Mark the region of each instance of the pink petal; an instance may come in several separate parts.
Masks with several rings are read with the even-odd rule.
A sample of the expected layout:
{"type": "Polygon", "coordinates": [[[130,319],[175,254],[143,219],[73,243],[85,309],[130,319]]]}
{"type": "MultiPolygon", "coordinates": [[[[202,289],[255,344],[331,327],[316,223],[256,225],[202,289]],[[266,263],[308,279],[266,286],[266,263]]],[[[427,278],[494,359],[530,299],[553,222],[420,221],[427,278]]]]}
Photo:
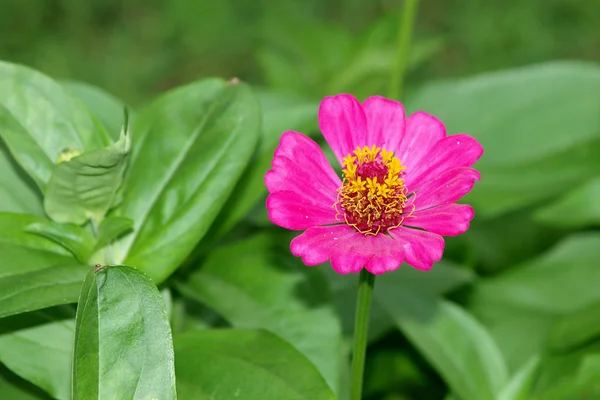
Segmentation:
{"type": "Polygon", "coordinates": [[[298,132],[288,131],[282,135],[279,146],[276,150],[272,164],[272,169],[265,174],[265,183],[269,192],[287,190],[295,192],[307,199],[329,205],[333,204],[337,197],[337,189],[343,184],[329,163],[318,144],[306,136],[298,132]]]}
{"type": "Polygon", "coordinates": [[[477,140],[468,135],[462,134],[456,134],[438,141],[418,163],[408,168],[405,174],[405,183],[409,192],[413,192],[413,188],[417,188],[429,180],[437,177],[450,169],[460,167],[468,167],[474,164],[483,153],[483,149],[477,140]]]}
{"type": "Polygon", "coordinates": [[[300,235],[293,239],[290,245],[291,252],[295,256],[302,257],[302,261],[309,266],[313,266],[327,262],[330,258],[332,249],[336,247],[342,240],[357,233],[353,228],[345,224],[331,226],[319,226],[310,228],[300,235]]]}
{"type": "Polygon", "coordinates": [[[406,122],[406,130],[404,135],[397,148],[396,157],[399,158],[403,165],[407,166],[407,175],[411,173],[415,167],[437,142],[446,136],[446,130],[442,122],[436,118],[424,112],[420,111],[410,115],[406,122]]]}
{"type": "Polygon", "coordinates": [[[377,235],[364,235],[356,231],[355,234],[347,237],[340,242],[332,251],[331,256],[331,264],[333,269],[340,274],[357,273],[364,267],[371,272],[375,274],[380,274],[397,269],[403,263],[405,250],[402,243],[396,241],[386,235],[381,234],[377,235]]]}
{"type": "Polygon", "coordinates": [[[372,236],[364,236],[367,241],[373,242],[368,245],[372,250],[374,254],[365,266],[368,271],[376,275],[395,270],[400,267],[405,258],[405,250],[403,244],[385,235],[380,234],[374,237],[372,236]]]}
{"type": "Polygon", "coordinates": [[[444,240],[440,235],[425,231],[401,227],[389,231],[389,234],[395,239],[403,243],[405,251],[405,262],[414,267],[421,270],[428,270],[432,268],[433,263],[439,261],[442,257],[444,246],[444,240]]]}
{"type": "Polygon", "coordinates": [[[368,145],[367,134],[366,117],[361,105],[353,96],[346,94],[340,94],[340,95],[325,97],[320,106],[319,111],[319,125],[324,137],[341,164],[344,158],[359,146],[363,146],[368,145]]]}
{"type": "Polygon", "coordinates": [[[447,204],[436,207],[415,212],[403,222],[405,226],[420,228],[439,235],[450,236],[455,236],[463,233],[468,230],[470,223],[474,216],[474,211],[471,206],[463,204],[447,204]]]}
{"type": "Polygon", "coordinates": [[[308,197],[304,197],[292,191],[280,191],[272,193],[267,197],[266,204],[269,219],[275,224],[287,229],[296,230],[304,230],[314,226],[337,223],[340,223],[336,218],[336,212],[332,203],[328,205],[313,201],[308,197]]]}
{"type": "Polygon", "coordinates": [[[353,228],[345,224],[331,226],[320,226],[311,228],[291,241],[291,251],[296,256],[300,256],[305,264],[311,266],[320,264],[330,260],[333,269],[340,274],[357,273],[365,267],[374,274],[379,274],[397,269],[403,263],[405,251],[403,242],[396,241],[386,235],[364,235],[358,232],[353,228]]]}
{"type": "Polygon", "coordinates": [[[363,102],[362,106],[366,116],[368,132],[368,136],[366,145],[370,146],[374,145],[385,148],[388,151],[394,152],[403,136],[405,131],[405,113],[403,105],[399,101],[390,100],[380,96],[374,96],[368,98],[363,102]]]}
{"type": "Polygon", "coordinates": [[[473,188],[475,181],[480,180],[480,175],[478,171],[468,167],[460,167],[449,170],[438,176],[423,183],[419,188],[415,189],[416,194],[414,202],[416,211],[439,205],[453,203],[461,198],[473,188]]]}

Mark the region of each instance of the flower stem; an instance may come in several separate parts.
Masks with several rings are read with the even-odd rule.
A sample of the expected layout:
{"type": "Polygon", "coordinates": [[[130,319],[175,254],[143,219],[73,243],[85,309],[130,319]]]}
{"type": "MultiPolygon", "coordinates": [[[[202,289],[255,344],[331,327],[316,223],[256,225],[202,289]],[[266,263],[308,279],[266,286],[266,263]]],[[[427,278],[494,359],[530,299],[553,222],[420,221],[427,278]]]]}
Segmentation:
{"type": "Polygon", "coordinates": [[[351,381],[351,400],[361,400],[362,396],[363,376],[367,342],[367,338],[371,300],[375,279],[375,275],[363,268],[360,273],[357,303],[355,318],[355,324],[351,381]]]}
{"type": "Polygon", "coordinates": [[[396,55],[395,63],[391,76],[389,90],[389,98],[399,100],[403,94],[403,89],[404,77],[408,62],[408,55],[414,22],[416,15],[418,0],[405,0],[400,14],[400,21],[398,27],[398,33],[396,55]]]}

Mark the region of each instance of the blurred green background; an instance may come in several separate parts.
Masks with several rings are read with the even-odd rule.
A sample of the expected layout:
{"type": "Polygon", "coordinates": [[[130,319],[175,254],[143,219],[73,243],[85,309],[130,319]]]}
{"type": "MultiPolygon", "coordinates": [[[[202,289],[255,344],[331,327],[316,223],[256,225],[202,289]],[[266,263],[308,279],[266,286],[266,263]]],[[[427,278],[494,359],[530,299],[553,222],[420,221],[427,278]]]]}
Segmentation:
{"type": "MultiPolygon", "coordinates": [[[[600,399],[600,357],[598,341],[600,330],[600,237],[596,230],[600,222],[600,73],[600,2],[589,0],[428,0],[420,3],[406,82],[409,111],[420,107],[443,119],[451,132],[464,131],[480,139],[487,151],[478,165],[483,177],[470,199],[478,214],[468,234],[447,240],[446,262],[431,279],[406,271],[383,279],[375,291],[391,296],[402,287],[409,293],[413,283],[429,288],[434,295],[447,295],[483,323],[501,351],[511,379],[533,376],[532,396],[521,399],[600,399]],[[504,71],[559,60],[579,60],[586,64],[559,64],[504,71]],[[469,78],[485,72],[499,73],[469,78]],[[449,83],[434,84],[441,78],[449,83]]],[[[270,101],[283,110],[281,116],[264,117],[272,130],[260,151],[268,165],[277,136],[285,129],[316,129],[316,102],[325,95],[348,91],[360,98],[375,94],[385,95],[394,58],[400,2],[361,0],[224,0],[217,2],[185,0],[0,0],[0,59],[30,66],[56,79],[88,82],[139,109],[167,89],[207,76],[237,77],[257,87],[263,107],[270,101]],[[292,96],[291,104],[305,110],[287,110],[280,94],[292,96]]],[[[427,353],[412,327],[396,322],[402,332],[391,329],[391,319],[375,309],[373,334],[369,355],[365,390],[369,400],[441,399],[447,391],[450,371],[461,365],[439,365],[445,339],[439,337],[440,353],[427,353]]],[[[254,229],[272,230],[260,215],[242,222],[254,229]]],[[[348,280],[333,289],[342,309],[353,301],[342,301],[348,280]]],[[[431,334],[462,336],[442,323],[431,334]]],[[[485,336],[476,355],[486,354],[485,336]]],[[[348,335],[351,309],[343,321],[348,335]]],[[[469,393],[469,380],[456,379],[469,393]]],[[[477,328],[464,338],[478,337],[477,328]]],[[[463,365],[465,375],[472,373],[463,365]]]]}
{"type": "MultiPolygon", "coordinates": [[[[58,79],[74,79],[94,84],[135,105],[168,88],[206,76],[238,77],[254,84],[268,84],[274,88],[295,89],[321,95],[337,90],[349,90],[348,83],[355,84],[354,79],[369,79],[375,73],[385,73],[394,47],[399,1],[341,0],[224,0],[217,2],[197,0],[87,0],[2,0],[0,16],[0,59],[25,64],[58,79]],[[349,78],[344,82],[331,82],[343,74],[347,75],[350,66],[358,76],[349,78]],[[295,75],[283,70],[285,63],[295,65],[295,75]]],[[[458,76],[557,59],[600,60],[600,3],[588,0],[509,0],[498,2],[479,0],[428,0],[421,3],[416,27],[413,68],[407,78],[409,86],[434,78],[458,76]]]]}

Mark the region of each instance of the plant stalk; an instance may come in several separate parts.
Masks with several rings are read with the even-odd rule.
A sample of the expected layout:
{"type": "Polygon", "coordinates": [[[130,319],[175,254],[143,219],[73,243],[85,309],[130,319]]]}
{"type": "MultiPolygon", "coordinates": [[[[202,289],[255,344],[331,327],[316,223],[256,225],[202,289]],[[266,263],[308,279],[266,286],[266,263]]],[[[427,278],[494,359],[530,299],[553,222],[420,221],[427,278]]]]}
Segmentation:
{"type": "Polygon", "coordinates": [[[375,276],[364,268],[360,271],[357,303],[355,317],[355,324],[351,380],[351,400],[362,400],[362,391],[368,332],[370,310],[372,294],[374,288],[375,276]]]}

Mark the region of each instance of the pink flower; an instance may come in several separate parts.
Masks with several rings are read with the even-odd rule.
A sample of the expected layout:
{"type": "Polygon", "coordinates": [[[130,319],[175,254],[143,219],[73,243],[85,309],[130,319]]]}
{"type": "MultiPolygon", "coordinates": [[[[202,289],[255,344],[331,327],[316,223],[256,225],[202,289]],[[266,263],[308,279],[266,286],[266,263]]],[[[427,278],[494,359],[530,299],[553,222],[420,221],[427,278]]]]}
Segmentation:
{"type": "Polygon", "coordinates": [[[271,170],[264,176],[269,195],[266,203],[270,220],[281,227],[305,231],[291,241],[291,252],[310,267],[329,261],[334,270],[341,274],[358,273],[364,267],[374,275],[397,269],[404,262],[422,270],[429,270],[442,256],[444,245],[442,235],[453,236],[466,232],[474,215],[472,206],[454,203],[471,190],[480,175],[472,166],[482,154],[483,149],[476,139],[464,134],[447,136],[443,123],[427,113],[418,112],[406,118],[402,104],[379,96],[371,97],[361,104],[351,95],[341,94],[323,99],[319,111],[319,122],[322,133],[343,169],[341,179],[330,165],[317,143],[301,133],[290,131],[284,133],[275,152],[271,170]]]}

